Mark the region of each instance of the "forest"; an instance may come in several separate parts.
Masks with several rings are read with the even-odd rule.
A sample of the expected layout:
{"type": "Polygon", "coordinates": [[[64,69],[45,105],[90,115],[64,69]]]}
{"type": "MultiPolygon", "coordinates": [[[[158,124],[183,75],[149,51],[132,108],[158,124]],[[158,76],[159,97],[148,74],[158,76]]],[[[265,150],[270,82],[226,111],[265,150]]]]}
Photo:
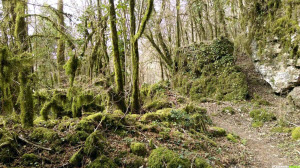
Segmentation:
{"type": "Polygon", "coordinates": [[[67,168],[76,167],[99,168],[209,168],[253,167],[257,168],[300,167],[300,0],[49,0],[0,0],[0,167],[46,167],[67,168]]]}

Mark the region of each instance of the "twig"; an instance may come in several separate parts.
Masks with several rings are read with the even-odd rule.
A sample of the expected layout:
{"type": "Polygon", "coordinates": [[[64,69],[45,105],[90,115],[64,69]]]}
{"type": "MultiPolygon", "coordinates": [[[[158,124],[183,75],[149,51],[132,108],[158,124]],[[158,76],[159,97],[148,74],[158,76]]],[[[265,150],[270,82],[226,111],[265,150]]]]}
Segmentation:
{"type": "Polygon", "coordinates": [[[18,139],[22,140],[22,141],[27,143],[31,145],[39,148],[45,150],[51,151],[52,149],[51,148],[47,148],[36,144],[29,141],[23,137],[22,136],[18,136],[18,139]]]}

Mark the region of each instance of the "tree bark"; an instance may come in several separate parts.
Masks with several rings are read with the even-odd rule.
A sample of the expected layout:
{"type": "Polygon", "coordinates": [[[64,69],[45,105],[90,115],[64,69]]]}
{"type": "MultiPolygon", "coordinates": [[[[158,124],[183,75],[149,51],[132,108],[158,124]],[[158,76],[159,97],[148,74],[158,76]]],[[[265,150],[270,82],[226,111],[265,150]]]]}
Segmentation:
{"type": "Polygon", "coordinates": [[[124,92],[123,79],[121,66],[121,62],[119,50],[118,45],[118,36],[116,26],[116,15],[114,3],[114,0],[109,0],[110,8],[109,6],[110,16],[111,36],[112,40],[114,64],[114,68],[116,87],[116,101],[119,109],[125,112],[126,108],[125,101],[124,92]]]}
{"type": "Polygon", "coordinates": [[[148,5],[147,10],[144,15],[138,30],[135,34],[136,28],[136,23],[134,11],[135,9],[135,0],[130,0],[130,29],[131,27],[130,34],[131,51],[132,69],[132,85],[131,108],[132,112],[136,113],[139,112],[140,108],[139,99],[139,60],[138,43],[138,39],[140,38],[144,31],[147,23],[151,15],[153,7],[153,1],[155,0],[148,0],[148,5]]]}
{"type": "MultiPolygon", "coordinates": [[[[65,63],[65,55],[64,57],[65,49],[65,44],[64,40],[63,40],[61,35],[60,34],[60,39],[58,40],[57,49],[57,63],[60,70],[62,70],[62,68],[65,63]]],[[[58,0],[58,7],[57,5],[58,13],[58,29],[59,29],[63,32],[65,32],[64,15],[63,14],[64,10],[63,9],[63,0],[58,0]]]]}

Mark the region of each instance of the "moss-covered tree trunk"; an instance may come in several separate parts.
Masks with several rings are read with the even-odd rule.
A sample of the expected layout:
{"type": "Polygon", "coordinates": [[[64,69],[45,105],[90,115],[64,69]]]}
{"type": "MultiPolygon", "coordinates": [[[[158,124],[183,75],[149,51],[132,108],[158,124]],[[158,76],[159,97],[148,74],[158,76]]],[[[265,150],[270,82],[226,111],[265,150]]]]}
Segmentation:
{"type": "Polygon", "coordinates": [[[180,13],[179,15],[180,9],[180,0],[176,0],[176,55],[174,67],[176,73],[178,71],[178,67],[179,53],[178,49],[179,49],[181,45],[180,28],[180,13]]]}
{"type": "MultiPolygon", "coordinates": [[[[63,39],[61,35],[59,36],[61,37],[58,41],[57,48],[57,62],[59,67],[62,68],[62,67],[65,63],[65,55],[64,57],[65,49],[65,41],[63,39]]],[[[63,0],[58,0],[57,8],[58,10],[58,26],[60,27],[58,27],[63,33],[65,30],[64,18],[63,11],[64,13],[63,6],[63,0]]]]}
{"type": "MultiPolygon", "coordinates": [[[[31,85],[29,82],[29,76],[31,73],[32,67],[25,64],[22,66],[22,70],[19,73],[20,91],[18,100],[20,104],[21,114],[21,122],[23,127],[29,127],[33,126],[33,114],[34,116],[33,107],[32,92],[31,85]]],[[[17,0],[17,4],[15,10],[17,14],[15,26],[15,31],[14,35],[16,39],[17,44],[19,53],[18,54],[25,54],[28,50],[29,48],[27,28],[27,24],[25,18],[27,7],[27,1],[21,0],[17,0]]]]}
{"type": "Polygon", "coordinates": [[[117,103],[119,109],[123,111],[127,110],[126,109],[124,93],[123,79],[121,66],[121,62],[119,50],[118,45],[118,36],[116,26],[116,14],[114,4],[114,0],[109,0],[110,8],[109,6],[110,14],[110,18],[111,34],[113,50],[114,62],[115,84],[116,82],[116,93],[117,99],[115,100],[117,103]]]}
{"type": "MultiPolygon", "coordinates": [[[[62,36],[59,33],[60,39],[58,39],[57,50],[57,62],[59,74],[58,79],[59,77],[59,81],[57,82],[61,83],[62,81],[63,70],[63,66],[65,63],[65,42],[62,36]]],[[[63,0],[58,0],[57,6],[58,14],[58,29],[62,32],[64,33],[65,32],[64,15],[63,16],[64,9],[63,11],[64,6],[63,4],[63,0]]]]}
{"type": "Polygon", "coordinates": [[[23,70],[23,71],[19,73],[20,89],[19,97],[18,101],[20,102],[21,116],[21,122],[23,127],[25,128],[32,127],[33,125],[33,118],[34,114],[33,103],[32,90],[29,83],[28,79],[28,75],[30,75],[30,68],[27,68],[23,70]]]}
{"type": "Polygon", "coordinates": [[[153,7],[153,0],[148,0],[148,6],[144,16],[143,17],[139,28],[137,33],[135,33],[136,29],[135,10],[135,0],[130,0],[130,38],[131,50],[132,70],[132,87],[131,104],[131,108],[132,112],[136,113],[139,112],[140,108],[139,99],[139,59],[138,44],[138,40],[143,33],[145,29],[147,23],[151,15],[153,7]]]}

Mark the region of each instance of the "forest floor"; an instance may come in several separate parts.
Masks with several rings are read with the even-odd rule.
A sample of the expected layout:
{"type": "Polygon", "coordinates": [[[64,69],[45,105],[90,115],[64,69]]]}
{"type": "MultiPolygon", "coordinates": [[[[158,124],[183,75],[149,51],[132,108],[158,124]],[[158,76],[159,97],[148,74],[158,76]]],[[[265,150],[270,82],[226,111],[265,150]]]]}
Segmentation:
{"type": "Polygon", "coordinates": [[[254,66],[248,58],[244,58],[244,60],[240,60],[238,63],[247,76],[251,96],[257,95],[271,104],[267,105],[259,105],[249,101],[235,103],[233,102],[209,102],[201,103],[200,106],[205,107],[208,111],[208,113],[216,126],[224,128],[227,132],[231,132],[238,136],[246,142],[246,149],[250,155],[250,160],[254,167],[261,167],[284,166],[299,165],[300,161],[300,142],[292,141],[289,132],[285,132],[276,131],[276,128],[280,128],[284,124],[288,127],[300,126],[299,116],[293,107],[289,106],[287,99],[283,96],[275,95],[272,91],[270,86],[261,79],[258,73],[254,71],[254,66]],[[275,114],[278,120],[265,123],[262,127],[254,128],[251,126],[252,120],[248,112],[257,108],[264,109],[275,114]],[[233,107],[236,112],[235,114],[226,114],[222,113],[222,109],[226,107],[233,107]]]}

